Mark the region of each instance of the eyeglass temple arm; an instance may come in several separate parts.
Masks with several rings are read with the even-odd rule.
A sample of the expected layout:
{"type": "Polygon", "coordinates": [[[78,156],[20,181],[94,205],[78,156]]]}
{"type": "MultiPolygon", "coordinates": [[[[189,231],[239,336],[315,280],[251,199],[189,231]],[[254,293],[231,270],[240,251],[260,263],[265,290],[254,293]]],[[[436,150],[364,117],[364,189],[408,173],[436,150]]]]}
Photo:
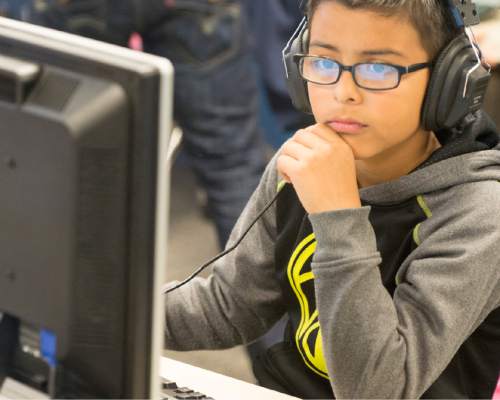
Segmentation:
{"type": "Polygon", "coordinates": [[[289,78],[289,74],[288,67],[286,61],[286,56],[290,51],[291,46],[293,41],[299,36],[307,22],[307,18],[305,17],[304,16],[293,34],[282,51],[282,57],[285,69],[287,79],[289,78]]]}

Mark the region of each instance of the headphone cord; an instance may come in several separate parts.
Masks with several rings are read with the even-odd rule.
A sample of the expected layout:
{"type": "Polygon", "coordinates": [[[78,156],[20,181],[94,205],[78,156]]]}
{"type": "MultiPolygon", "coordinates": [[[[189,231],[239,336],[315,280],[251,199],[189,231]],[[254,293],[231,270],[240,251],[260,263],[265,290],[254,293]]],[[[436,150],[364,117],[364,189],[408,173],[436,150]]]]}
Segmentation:
{"type": "Polygon", "coordinates": [[[216,256],[197,269],[187,278],[181,282],[174,286],[170,288],[166,288],[162,290],[162,294],[168,294],[174,291],[187,284],[209,266],[221,258],[235,250],[247,235],[252,228],[271,206],[275,203],[279,196],[282,191],[278,189],[278,191],[271,201],[269,201],[263,209],[253,221],[233,246],[220,253],[216,256]]]}

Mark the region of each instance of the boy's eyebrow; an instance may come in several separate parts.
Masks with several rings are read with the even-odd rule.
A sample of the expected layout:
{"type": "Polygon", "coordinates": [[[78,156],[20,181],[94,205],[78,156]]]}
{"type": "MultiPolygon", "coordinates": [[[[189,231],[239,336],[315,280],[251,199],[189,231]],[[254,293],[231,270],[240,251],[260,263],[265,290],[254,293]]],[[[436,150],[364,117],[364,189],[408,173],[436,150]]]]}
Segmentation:
{"type": "MultiPolygon", "coordinates": [[[[405,57],[403,54],[393,49],[387,48],[380,49],[366,50],[359,52],[360,55],[367,56],[392,55],[400,57],[405,57]]],[[[314,41],[309,44],[310,47],[321,47],[330,50],[334,51],[339,52],[339,49],[335,46],[331,45],[331,44],[318,41],[314,41]]]]}

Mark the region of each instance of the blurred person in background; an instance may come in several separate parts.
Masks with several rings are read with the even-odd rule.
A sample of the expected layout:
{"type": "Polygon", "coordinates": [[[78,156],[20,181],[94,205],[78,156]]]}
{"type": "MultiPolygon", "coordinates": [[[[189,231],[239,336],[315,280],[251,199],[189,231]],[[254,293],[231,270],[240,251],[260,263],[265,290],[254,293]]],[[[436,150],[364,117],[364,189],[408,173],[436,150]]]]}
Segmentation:
{"type": "MultiPolygon", "coordinates": [[[[138,33],[142,38],[144,51],[168,58],[175,66],[174,118],[183,130],[183,151],[207,195],[207,211],[215,222],[219,243],[223,247],[236,220],[259,181],[266,161],[264,147],[258,124],[258,94],[255,70],[249,46],[245,14],[239,0],[34,0],[30,16],[30,22],[120,45],[127,46],[132,33],[138,33]]],[[[20,0],[10,0],[13,5],[20,0]]]]}
{"type": "Polygon", "coordinates": [[[312,116],[300,112],[293,106],[286,86],[284,65],[281,54],[283,49],[304,15],[299,6],[301,0],[244,0],[244,5],[249,17],[249,24],[252,37],[252,46],[257,66],[261,96],[261,121],[268,142],[274,149],[278,149],[296,130],[312,124],[313,120],[312,116]]]}
{"type": "Polygon", "coordinates": [[[32,4],[33,0],[0,0],[0,16],[17,19],[24,20],[28,20],[32,9],[32,4]]]}
{"type": "Polygon", "coordinates": [[[492,76],[485,99],[484,108],[494,120],[498,127],[500,127],[500,0],[475,0],[479,7],[480,15],[482,21],[481,24],[473,28],[474,34],[482,51],[484,58],[492,66],[492,76]]]}
{"type": "Polygon", "coordinates": [[[475,31],[475,35],[480,45],[486,61],[495,69],[499,66],[500,62],[500,12],[498,18],[485,22],[483,26],[478,27],[475,31]]]}

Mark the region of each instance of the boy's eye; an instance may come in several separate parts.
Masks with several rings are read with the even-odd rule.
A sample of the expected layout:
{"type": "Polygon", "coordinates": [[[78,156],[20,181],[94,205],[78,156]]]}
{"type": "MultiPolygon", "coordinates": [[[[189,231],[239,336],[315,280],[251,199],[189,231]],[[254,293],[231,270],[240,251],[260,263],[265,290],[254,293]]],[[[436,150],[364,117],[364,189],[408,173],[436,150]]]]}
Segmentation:
{"type": "Polygon", "coordinates": [[[339,68],[337,63],[335,61],[327,59],[320,58],[316,58],[312,60],[312,67],[316,73],[332,75],[338,73],[339,68]]]}
{"type": "Polygon", "coordinates": [[[361,64],[357,66],[357,72],[365,79],[378,80],[382,80],[394,76],[394,74],[397,74],[397,70],[393,66],[384,64],[372,63],[365,64],[361,64]]]}

